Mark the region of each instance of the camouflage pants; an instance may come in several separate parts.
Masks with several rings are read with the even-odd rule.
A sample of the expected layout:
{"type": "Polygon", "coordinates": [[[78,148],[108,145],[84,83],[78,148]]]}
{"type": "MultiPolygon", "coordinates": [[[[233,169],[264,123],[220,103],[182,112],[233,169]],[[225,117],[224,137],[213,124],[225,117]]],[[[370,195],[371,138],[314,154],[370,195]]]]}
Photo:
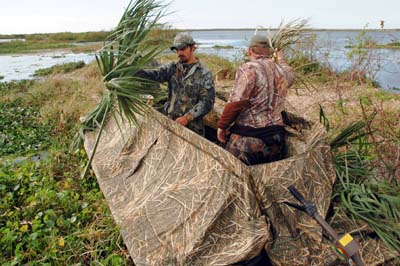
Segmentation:
{"type": "Polygon", "coordinates": [[[272,138],[274,143],[268,144],[264,144],[264,148],[260,151],[254,152],[250,152],[241,150],[236,147],[234,147],[228,143],[226,149],[246,164],[249,165],[254,165],[272,162],[280,160],[285,158],[287,151],[285,140],[285,136],[282,134],[275,134],[272,138]]]}

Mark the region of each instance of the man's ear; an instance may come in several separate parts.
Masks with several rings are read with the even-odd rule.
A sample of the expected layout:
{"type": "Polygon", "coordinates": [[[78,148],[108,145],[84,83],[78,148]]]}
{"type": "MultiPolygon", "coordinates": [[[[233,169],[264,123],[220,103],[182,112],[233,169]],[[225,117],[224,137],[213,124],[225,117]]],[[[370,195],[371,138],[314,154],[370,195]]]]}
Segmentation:
{"type": "Polygon", "coordinates": [[[196,46],[195,45],[191,45],[193,46],[190,46],[191,52],[194,52],[196,50],[196,46]]]}
{"type": "Polygon", "coordinates": [[[253,48],[249,47],[247,52],[248,56],[251,56],[253,53],[252,49],[253,48]]]}

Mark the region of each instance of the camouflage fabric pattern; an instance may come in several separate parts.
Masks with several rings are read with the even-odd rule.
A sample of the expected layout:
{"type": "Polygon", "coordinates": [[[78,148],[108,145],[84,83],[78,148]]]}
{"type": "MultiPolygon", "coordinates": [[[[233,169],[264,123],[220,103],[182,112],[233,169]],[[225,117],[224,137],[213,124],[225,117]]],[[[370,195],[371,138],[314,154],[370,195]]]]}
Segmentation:
{"type": "MultiPolygon", "coordinates": [[[[292,84],[294,80],[294,73],[285,61],[281,60],[277,64],[271,59],[262,57],[244,64],[237,71],[234,85],[228,102],[234,102],[246,100],[249,101],[249,107],[240,113],[235,122],[236,124],[258,128],[274,125],[283,125],[281,112],[285,109],[285,99],[288,89],[292,84]]],[[[264,142],[257,138],[248,137],[232,134],[226,148],[235,155],[246,153],[256,153],[260,152],[267,153],[272,147],[265,147],[264,142]]]]}
{"type": "MultiPolygon", "coordinates": [[[[190,130],[179,125],[153,109],[149,109],[144,117],[140,117],[139,122],[140,128],[110,117],[106,124],[92,165],[116,222],[121,229],[121,234],[136,266],[164,265],[193,266],[231,265],[239,261],[247,260],[258,255],[270,238],[269,225],[261,214],[253,191],[248,169],[233,155],[190,130]]],[[[86,134],[85,146],[89,154],[93,148],[95,132],[86,134]]]]}
{"type": "MultiPolygon", "coordinates": [[[[150,108],[146,115],[139,119],[140,129],[119,118],[118,123],[111,116],[106,124],[92,166],[100,186],[135,265],[142,266],[160,265],[195,266],[211,266],[230,265],[255,257],[264,246],[274,265],[311,266],[342,265],[330,262],[337,259],[330,246],[322,241],[322,230],[309,216],[286,205],[285,201],[296,202],[287,189],[288,185],[294,185],[306,198],[316,203],[320,214],[325,217],[330,204],[330,195],[335,177],[324,127],[320,124],[303,122],[291,115],[285,123],[295,129],[288,136],[288,158],[277,162],[248,167],[227,151],[172,121],[150,108]]],[[[362,242],[361,255],[366,265],[376,266],[397,254],[388,253],[381,241],[369,242],[365,238],[362,242]]],[[[90,155],[96,142],[97,132],[88,132],[85,136],[85,151],[90,155]]],[[[339,230],[344,226],[333,226],[339,230]]]]}
{"type": "Polygon", "coordinates": [[[230,144],[235,143],[236,139],[240,141],[244,139],[244,145],[246,145],[246,150],[251,152],[242,151],[232,145],[227,149],[235,156],[248,165],[254,165],[262,163],[266,163],[276,161],[284,158],[285,154],[285,142],[280,134],[273,135],[272,138],[277,141],[281,145],[265,145],[263,142],[261,146],[259,143],[260,139],[249,137],[244,137],[236,134],[232,134],[230,144]],[[256,145],[252,144],[256,141],[256,145]]]}
{"type": "Polygon", "coordinates": [[[211,72],[197,61],[195,64],[186,64],[178,62],[171,63],[167,65],[162,66],[158,69],[154,70],[146,70],[140,73],[150,79],[161,83],[164,82],[168,82],[168,100],[164,107],[164,113],[170,118],[174,120],[179,117],[186,115],[190,122],[187,127],[200,135],[204,136],[204,130],[203,117],[211,110],[215,100],[215,92],[213,78],[211,72]]]}

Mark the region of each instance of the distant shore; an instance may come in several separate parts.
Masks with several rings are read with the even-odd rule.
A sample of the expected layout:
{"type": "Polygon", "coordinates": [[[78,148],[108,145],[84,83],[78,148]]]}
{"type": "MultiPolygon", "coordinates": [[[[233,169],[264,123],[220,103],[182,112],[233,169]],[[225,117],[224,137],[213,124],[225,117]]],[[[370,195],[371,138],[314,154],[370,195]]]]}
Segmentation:
{"type": "MultiPolygon", "coordinates": [[[[252,31],[257,29],[260,30],[278,30],[278,28],[214,28],[210,29],[178,29],[176,30],[183,31],[193,31],[191,32],[198,31],[252,31]]],[[[397,31],[395,32],[400,31],[400,29],[308,29],[308,31],[359,31],[364,30],[368,32],[384,31],[386,32],[397,31]]]]}
{"type": "MultiPolygon", "coordinates": [[[[68,32],[46,33],[23,34],[4,34],[0,33],[0,39],[14,39],[12,38],[23,39],[27,35],[44,35],[67,34],[82,34],[97,33],[106,34],[110,32],[104,31],[92,31],[90,32],[68,32]]],[[[253,31],[257,29],[260,30],[276,30],[279,28],[201,28],[197,29],[173,29],[179,31],[189,31],[193,32],[200,31],[253,31]]],[[[400,29],[382,29],[378,28],[370,29],[362,29],[364,28],[356,29],[335,29],[315,28],[311,28],[307,31],[337,31],[342,32],[349,31],[353,31],[355,32],[364,30],[368,32],[377,32],[381,31],[386,32],[396,32],[400,31],[400,29]]]]}

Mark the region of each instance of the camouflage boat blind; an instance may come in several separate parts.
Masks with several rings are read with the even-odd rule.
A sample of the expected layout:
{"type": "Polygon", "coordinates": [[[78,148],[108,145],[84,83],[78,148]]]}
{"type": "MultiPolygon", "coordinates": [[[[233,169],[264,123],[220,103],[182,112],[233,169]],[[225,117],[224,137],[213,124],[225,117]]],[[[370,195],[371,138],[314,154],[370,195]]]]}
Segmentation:
{"type": "MultiPolygon", "coordinates": [[[[296,121],[293,116],[287,119],[288,123],[294,122],[296,130],[292,130],[288,138],[290,158],[278,162],[248,167],[224,149],[174,122],[152,109],[139,119],[140,128],[110,118],[102,135],[92,166],[110,208],[135,265],[229,265],[252,258],[265,248],[275,265],[324,265],[330,249],[323,243],[321,228],[304,214],[287,206],[282,202],[295,201],[286,188],[292,184],[307,198],[317,203],[318,210],[325,216],[329,207],[334,176],[325,132],[322,125],[296,121]]],[[[97,133],[86,133],[85,147],[89,155],[92,151],[97,133]]]]}
{"type": "MultiPolygon", "coordinates": [[[[225,265],[252,257],[261,251],[269,236],[269,227],[261,213],[249,182],[250,171],[242,164],[238,164],[236,158],[228,154],[221,148],[171,121],[155,111],[150,111],[142,120],[140,130],[133,127],[125,127],[121,122],[122,134],[114,120],[110,120],[102,136],[97,153],[92,164],[102,190],[109,204],[116,221],[121,228],[123,238],[136,265],[225,265]]],[[[86,146],[89,151],[94,143],[94,134],[87,134],[86,146]]]]}

